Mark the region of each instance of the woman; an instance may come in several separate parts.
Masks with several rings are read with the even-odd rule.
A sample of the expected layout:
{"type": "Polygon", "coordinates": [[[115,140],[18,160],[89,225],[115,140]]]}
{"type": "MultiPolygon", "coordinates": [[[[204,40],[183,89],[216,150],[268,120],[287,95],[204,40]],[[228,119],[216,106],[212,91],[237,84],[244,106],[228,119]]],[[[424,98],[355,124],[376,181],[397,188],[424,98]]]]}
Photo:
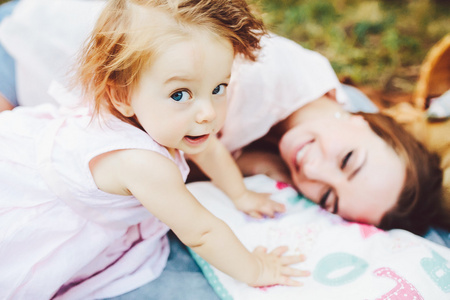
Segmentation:
{"type": "Polygon", "coordinates": [[[449,230],[448,214],[441,205],[441,195],[442,173],[439,167],[439,159],[431,154],[408,133],[390,118],[379,114],[351,114],[343,110],[341,106],[331,99],[324,97],[304,106],[271,128],[266,136],[245,148],[237,160],[245,176],[264,172],[274,178],[288,178],[295,187],[308,198],[317,203],[330,212],[338,214],[348,220],[371,224],[383,229],[402,228],[423,236],[431,224],[449,230]]]}
{"type": "Polygon", "coordinates": [[[293,42],[281,37],[271,36],[262,40],[258,62],[252,63],[236,60],[229,89],[229,111],[222,132],[221,139],[230,151],[234,151],[244,175],[264,173],[274,178],[290,182],[307,197],[329,210],[349,220],[372,224],[384,229],[401,228],[423,235],[431,224],[450,230],[449,217],[450,213],[445,211],[441,199],[442,172],[439,167],[439,161],[392,119],[380,114],[364,114],[354,115],[348,113],[358,111],[373,112],[374,108],[366,97],[354,96],[355,91],[340,84],[327,60],[319,54],[305,49],[293,42]]]}

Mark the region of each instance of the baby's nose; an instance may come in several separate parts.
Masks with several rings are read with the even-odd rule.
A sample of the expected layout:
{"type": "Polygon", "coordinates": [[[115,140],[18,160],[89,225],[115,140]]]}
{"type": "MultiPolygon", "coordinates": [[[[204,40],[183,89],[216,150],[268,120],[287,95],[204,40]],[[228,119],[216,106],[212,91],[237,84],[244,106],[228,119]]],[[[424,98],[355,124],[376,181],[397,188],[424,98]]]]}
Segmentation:
{"type": "Polygon", "coordinates": [[[213,105],[211,100],[203,100],[199,105],[199,107],[196,118],[197,123],[201,124],[202,123],[209,122],[213,121],[216,117],[216,111],[214,105],[213,105]]]}

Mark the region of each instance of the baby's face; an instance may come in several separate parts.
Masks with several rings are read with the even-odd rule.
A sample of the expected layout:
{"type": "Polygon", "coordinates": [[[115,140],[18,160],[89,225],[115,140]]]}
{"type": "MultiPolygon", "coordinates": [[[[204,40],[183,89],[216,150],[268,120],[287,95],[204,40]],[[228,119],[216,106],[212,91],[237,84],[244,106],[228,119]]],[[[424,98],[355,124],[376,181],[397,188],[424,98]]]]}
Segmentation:
{"type": "Polygon", "coordinates": [[[230,76],[234,53],[231,43],[203,31],[193,32],[192,37],[169,43],[153,61],[152,65],[143,73],[137,88],[133,91],[130,105],[133,112],[144,129],[155,141],[164,146],[171,152],[176,148],[188,154],[195,154],[205,149],[210,137],[216,134],[224,123],[226,112],[226,91],[230,76]]]}
{"type": "Polygon", "coordinates": [[[306,197],[319,204],[330,212],[336,213],[348,220],[378,225],[383,215],[395,205],[402,189],[405,178],[405,165],[392,148],[383,140],[373,132],[365,120],[359,116],[352,116],[342,119],[325,116],[323,118],[300,124],[286,132],[281,141],[279,147],[283,159],[289,167],[294,184],[306,197]]]}

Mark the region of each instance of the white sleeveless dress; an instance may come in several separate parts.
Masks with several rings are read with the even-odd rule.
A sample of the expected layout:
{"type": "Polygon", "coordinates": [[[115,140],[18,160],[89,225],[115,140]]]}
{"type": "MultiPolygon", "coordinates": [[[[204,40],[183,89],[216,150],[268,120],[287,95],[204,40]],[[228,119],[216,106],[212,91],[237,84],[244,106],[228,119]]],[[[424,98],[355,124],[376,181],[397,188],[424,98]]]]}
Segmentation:
{"type": "Polygon", "coordinates": [[[69,115],[62,113],[49,103],[33,108],[19,107],[12,111],[0,113],[0,299],[49,299],[53,297],[65,299],[88,299],[109,297],[125,293],[158,277],[165,265],[169,251],[166,235],[168,228],[145,209],[135,197],[114,195],[102,192],[95,184],[89,168],[89,161],[100,154],[120,149],[145,149],[157,152],[174,161],[185,179],[189,170],[182,153],[178,153],[174,160],[166,149],[158,144],[145,132],[114,117],[102,122],[92,121],[87,111],[81,109],[69,115]]]}

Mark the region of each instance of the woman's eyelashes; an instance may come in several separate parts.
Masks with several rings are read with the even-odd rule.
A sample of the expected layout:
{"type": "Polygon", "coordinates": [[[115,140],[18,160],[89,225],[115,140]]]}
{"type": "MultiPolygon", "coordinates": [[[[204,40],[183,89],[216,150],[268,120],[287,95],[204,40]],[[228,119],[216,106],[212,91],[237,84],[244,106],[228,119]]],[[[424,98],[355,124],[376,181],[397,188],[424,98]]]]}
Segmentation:
{"type": "Polygon", "coordinates": [[[349,152],[344,156],[344,157],[341,162],[340,169],[341,167],[341,170],[345,169],[345,168],[347,165],[349,161],[352,156],[354,151],[353,150],[349,152]]]}
{"type": "Polygon", "coordinates": [[[319,205],[326,210],[330,212],[335,213],[337,212],[337,199],[334,199],[334,204],[333,201],[332,188],[328,188],[324,194],[322,196],[319,202],[319,205]]]}
{"type": "Polygon", "coordinates": [[[322,208],[325,208],[327,200],[331,192],[331,188],[328,188],[325,193],[324,193],[320,199],[319,204],[322,208]]]}
{"type": "MultiPolygon", "coordinates": [[[[338,209],[338,203],[339,199],[337,195],[332,196],[334,195],[333,190],[330,186],[322,196],[320,199],[319,204],[320,206],[328,211],[333,213],[337,213],[338,209]]],[[[340,169],[343,170],[346,168],[354,153],[354,150],[352,150],[347,153],[342,160],[340,165],[340,169]]]]}

